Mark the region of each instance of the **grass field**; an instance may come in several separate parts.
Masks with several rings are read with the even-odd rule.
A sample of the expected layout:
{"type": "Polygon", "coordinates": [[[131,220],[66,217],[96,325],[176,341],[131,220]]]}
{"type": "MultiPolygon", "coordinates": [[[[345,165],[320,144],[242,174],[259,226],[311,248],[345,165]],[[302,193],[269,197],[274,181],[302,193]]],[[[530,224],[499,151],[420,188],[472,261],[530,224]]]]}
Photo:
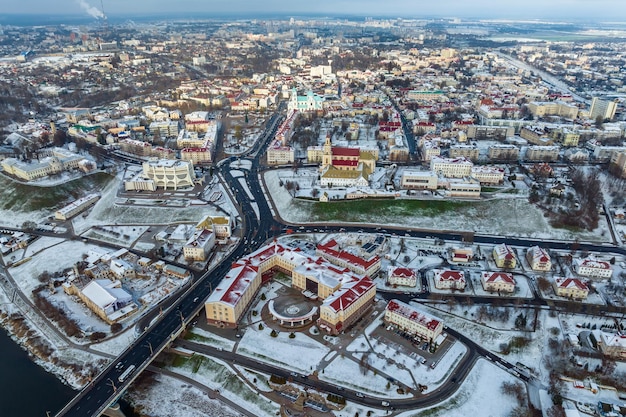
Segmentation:
{"type": "Polygon", "coordinates": [[[114,177],[104,173],[97,173],[63,184],[50,187],[33,186],[12,181],[3,176],[0,176],[0,210],[5,210],[25,212],[43,210],[48,210],[60,207],[75,199],[83,196],[88,192],[96,192],[106,187],[106,186],[114,177]]]}
{"type": "Polygon", "coordinates": [[[340,221],[355,222],[372,220],[377,215],[383,216],[410,217],[420,216],[427,217],[435,217],[453,211],[462,209],[467,203],[454,201],[412,200],[388,200],[364,200],[344,201],[328,203],[313,203],[312,208],[312,215],[316,221],[340,221]]]}

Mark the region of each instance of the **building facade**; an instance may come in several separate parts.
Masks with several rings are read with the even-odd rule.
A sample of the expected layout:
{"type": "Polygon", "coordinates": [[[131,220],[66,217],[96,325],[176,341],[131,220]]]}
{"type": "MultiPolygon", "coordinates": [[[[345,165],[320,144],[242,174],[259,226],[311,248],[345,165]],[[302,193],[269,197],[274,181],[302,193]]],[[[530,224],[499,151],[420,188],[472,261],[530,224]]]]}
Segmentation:
{"type": "Polygon", "coordinates": [[[384,320],[386,324],[397,326],[400,329],[424,341],[434,342],[440,337],[443,331],[443,321],[435,316],[432,316],[414,307],[395,299],[388,301],[385,311],[384,320]]]}
{"type": "Polygon", "coordinates": [[[486,271],[481,274],[481,283],[485,291],[494,292],[498,292],[513,293],[515,290],[515,280],[512,274],[503,272],[496,272],[486,271]]]}

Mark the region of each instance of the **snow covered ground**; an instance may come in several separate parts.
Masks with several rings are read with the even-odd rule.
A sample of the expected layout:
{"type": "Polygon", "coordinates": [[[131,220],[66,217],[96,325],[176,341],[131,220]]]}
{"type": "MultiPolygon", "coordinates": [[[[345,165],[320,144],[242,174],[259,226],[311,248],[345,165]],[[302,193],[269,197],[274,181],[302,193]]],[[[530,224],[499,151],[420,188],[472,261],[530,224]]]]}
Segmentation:
{"type": "Polygon", "coordinates": [[[297,333],[294,339],[289,339],[289,332],[280,332],[276,338],[270,336],[271,329],[267,328],[258,331],[258,327],[250,326],[244,334],[237,348],[237,353],[278,365],[291,370],[305,374],[309,374],[314,371],[321,360],[326,356],[329,351],[328,347],[322,345],[306,335],[302,333],[297,333]]]}
{"type": "MultiPolygon", "coordinates": [[[[441,230],[473,231],[477,233],[524,237],[570,240],[608,241],[610,237],[605,217],[600,217],[600,226],[594,231],[580,231],[574,232],[564,229],[556,229],[549,224],[541,210],[524,199],[503,198],[493,200],[472,202],[466,201],[463,207],[455,208],[453,215],[448,211],[438,215],[427,215],[418,209],[413,215],[398,214],[391,209],[373,214],[351,213],[352,222],[371,223],[404,226],[410,223],[411,227],[441,230]]],[[[282,170],[270,170],[265,173],[265,184],[280,215],[286,221],[296,223],[305,223],[313,221],[323,221],[326,219],[315,217],[312,209],[314,204],[334,204],[294,200],[288,191],[280,185],[280,178],[286,175],[282,170]]],[[[300,185],[310,187],[312,172],[301,168],[296,175],[289,169],[289,176],[300,185]]]]}
{"type": "Polygon", "coordinates": [[[459,390],[452,397],[440,404],[427,410],[413,411],[408,411],[400,414],[401,417],[417,417],[425,415],[436,417],[464,417],[469,416],[492,417],[505,417],[515,408],[516,402],[514,398],[500,393],[503,382],[514,382],[518,380],[502,369],[484,360],[479,360],[471,371],[459,390]]]}
{"type": "Polygon", "coordinates": [[[211,399],[201,390],[170,376],[158,375],[148,389],[131,389],[127,394],[134,406],[142,410],[143,415],[178,417],[204,417],[208,416],[225,417],[239,417],[240,414],[217,399],[211,399]]]}

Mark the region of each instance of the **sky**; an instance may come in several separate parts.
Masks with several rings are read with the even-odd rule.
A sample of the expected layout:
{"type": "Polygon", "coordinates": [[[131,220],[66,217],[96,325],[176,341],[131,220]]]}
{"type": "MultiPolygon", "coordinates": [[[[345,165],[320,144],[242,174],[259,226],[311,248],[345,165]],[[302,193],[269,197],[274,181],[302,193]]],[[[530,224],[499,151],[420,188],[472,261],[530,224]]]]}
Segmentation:
{"type": "Polygon", "coordinates": [[[79,14],[96,16],[101,14],[101,1],[107,14],[112,15],[130,15],[176,12],[230,14],[312,14],[327,15],[346,14],[403,17],[455,17],[564,20],[569,19],[587,19],[613,21],[623,20],[626,15],[626,0],[526,0],[522,1],[500,0],[320,0],[313,1],[291,0],[113,0],[21,0],[19,1],[3,1],[0,13],[49,14],[79,14]]]}

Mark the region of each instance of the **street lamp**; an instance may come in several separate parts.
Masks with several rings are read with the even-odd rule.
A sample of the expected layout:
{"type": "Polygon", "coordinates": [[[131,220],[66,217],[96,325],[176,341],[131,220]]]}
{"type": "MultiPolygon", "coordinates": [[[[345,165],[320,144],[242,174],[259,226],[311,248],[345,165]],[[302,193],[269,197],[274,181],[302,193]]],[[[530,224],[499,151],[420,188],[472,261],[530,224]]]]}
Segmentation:
{"type": "Polygon", "coordinates": [[[147,346],[150,350],[151,357],[152,356],[154,356],[153,348],[152,347],[151,342],[147,342],[147,346]]]}
{"type": "Polygon", "coordinates": [[[115,393],[117,392],[117,389],[112,379],[108,378],[107,380],[108,380],[115,393]]]}

